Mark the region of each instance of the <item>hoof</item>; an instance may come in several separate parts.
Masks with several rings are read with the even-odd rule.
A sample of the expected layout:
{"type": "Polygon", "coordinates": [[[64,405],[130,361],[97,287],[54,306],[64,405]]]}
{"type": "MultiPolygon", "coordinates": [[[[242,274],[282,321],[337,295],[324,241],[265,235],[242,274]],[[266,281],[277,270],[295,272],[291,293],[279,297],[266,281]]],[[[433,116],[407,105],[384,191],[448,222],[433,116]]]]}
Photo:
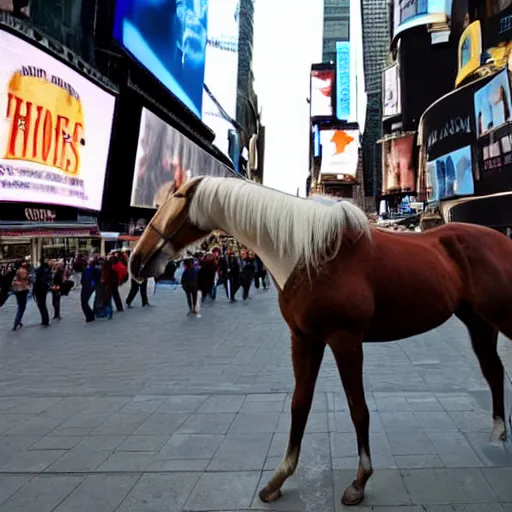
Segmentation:
{"type": "Polygon", "coordinates": [[[490,443],[494,443],[507,440],[507,432],[505,422],[500,418],[495,420],[493,429],[490,436],[490,443]]]}
{"type": "Polygon", "coordinates": [[[273,488],[267,485],[267,486],[260,491],[259,496],[262,502],[269,503],[276,501],[279,498],[281,497],[281,491],[282,490],[273,488]]]}
{"type": "Polygon", "coordinates": [[[354,506],[360,504],[364,499],[364,490],[356,486],[354,481],[350,486],[347,487],[342,497],[341,501],[343,505],[348,506],[354,506]]]}

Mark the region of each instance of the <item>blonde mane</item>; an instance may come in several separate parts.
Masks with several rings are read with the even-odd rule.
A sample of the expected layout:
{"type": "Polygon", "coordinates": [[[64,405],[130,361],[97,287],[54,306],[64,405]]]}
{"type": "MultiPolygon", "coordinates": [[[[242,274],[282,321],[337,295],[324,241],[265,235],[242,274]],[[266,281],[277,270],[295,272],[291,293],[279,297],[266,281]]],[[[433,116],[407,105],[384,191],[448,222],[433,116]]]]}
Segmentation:
{"type": "Polygon", "coordinates": [[[291,260],[295,265],[301,258],[306,265],[317,268],[323,263],[335,257],[341,246],[344,232],[349,230],[359,236],[370,236],[370,227],[366,215],[356,206],[348,201],[334,201],[324,197],[323,201],[299,198],[257,184],[239,179],[206,177],[201,180],[194,194],[189,210],[189,219],[199,227],[205,229],[223,229],[244,242],[249,239],[257,246],[271,245],[278,258],[291,260]],[[225,225],[214,225],[216,221],[225,225]]]}

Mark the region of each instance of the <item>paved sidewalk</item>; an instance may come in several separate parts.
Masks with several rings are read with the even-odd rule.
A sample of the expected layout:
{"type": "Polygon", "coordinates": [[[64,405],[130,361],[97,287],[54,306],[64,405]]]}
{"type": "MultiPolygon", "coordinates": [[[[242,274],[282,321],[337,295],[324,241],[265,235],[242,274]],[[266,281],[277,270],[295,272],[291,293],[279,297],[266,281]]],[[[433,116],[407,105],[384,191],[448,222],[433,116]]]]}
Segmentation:
{"type": "MultiPolygon", "coordinates": [[[[14,311],[13,297],[0,311],[0,512],[219,511],[251,511],[327,512],[344,510],[339,503],[343,488],[353,479],[357,461],[355,437],[332,356],[326,352],[297,474],[286,482],[281,500],[266,506],[257,499],[257,492],[280,460],[289,428],[289,408],[293,386],[288,333],[277,308],[275,291],[255,292],[251,301],[229,304],[221,293],[216,305],[203,307],[203,319],[187,318],[184,293],[166,289],[149,298],[156,308],[135,307],[107,320],[84,324],[76,292],[63,299],[63,322],[41,329],[35,305],[30,302],[22,330],[10,333],[14,311]]],[[[492,425],[489,394],[462,326],[454,320],[436,331],[403,342],[365,346],[365,380],[371,419],[373,461],[377,470],[369,484],[365,505],[354,508],[359,512],[444,512],[448,511],[483,512],[512,511],[512,444],[490,445],[488,439],[492,425]]],[[[512,375],[512,342],[500,339],[500,350],[512,375]]]]}

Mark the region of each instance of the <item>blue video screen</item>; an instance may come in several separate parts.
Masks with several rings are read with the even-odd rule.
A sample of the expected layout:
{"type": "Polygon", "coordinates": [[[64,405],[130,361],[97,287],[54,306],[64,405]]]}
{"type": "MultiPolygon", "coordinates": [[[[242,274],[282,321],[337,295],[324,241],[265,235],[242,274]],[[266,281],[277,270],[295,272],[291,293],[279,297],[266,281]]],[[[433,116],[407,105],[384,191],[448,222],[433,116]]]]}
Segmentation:
{"type": "Polygon", "coordinates": [[[207,36],[208,0],[117,0],[113,37],[182,102],[199,117],[201,117],[207,36]]]}

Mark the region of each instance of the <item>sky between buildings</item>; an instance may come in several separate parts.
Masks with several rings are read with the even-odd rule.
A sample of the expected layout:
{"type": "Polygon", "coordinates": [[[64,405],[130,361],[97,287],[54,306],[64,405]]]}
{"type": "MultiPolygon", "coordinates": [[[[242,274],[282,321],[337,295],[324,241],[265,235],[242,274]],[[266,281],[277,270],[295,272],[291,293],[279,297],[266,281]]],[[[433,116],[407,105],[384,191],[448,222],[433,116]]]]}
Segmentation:
{"type": "Polygon", "coordinates": [[[311,63],[322,62],[323,0],[255,0],[255,27],[253,64],[255,77],[255,86],[262,112],[262,121],[266,128],[264,185],[296,195],[298,188],[301,196],[305,196],[305,185],[309,170],[309,105],[306,100],[309,96],[309,78],[311,63]]]}

